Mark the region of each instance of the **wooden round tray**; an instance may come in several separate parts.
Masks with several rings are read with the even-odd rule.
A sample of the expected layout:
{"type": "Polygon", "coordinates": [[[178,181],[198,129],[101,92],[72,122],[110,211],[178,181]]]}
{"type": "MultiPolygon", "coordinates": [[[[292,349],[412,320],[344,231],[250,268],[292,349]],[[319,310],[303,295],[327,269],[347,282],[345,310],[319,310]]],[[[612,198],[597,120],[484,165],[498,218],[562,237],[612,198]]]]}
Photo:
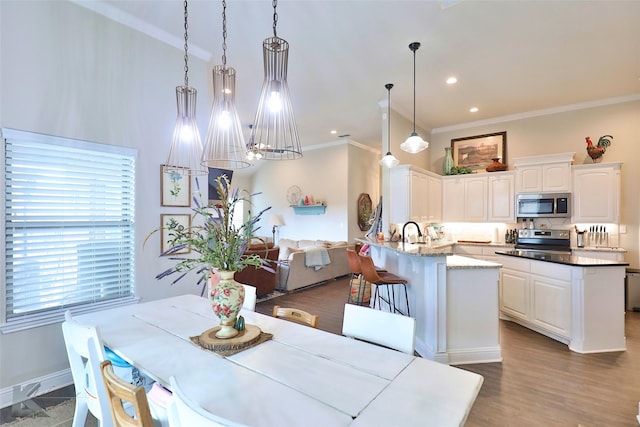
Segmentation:
{"type": "Polygon", "coordinates": [[[254,325],[246,324],[245,326],[245,330],[239,332],[235,337],[224,339],[220,339],[215,336],[216,332],[220,330],[220,325],[204,331],[200,336],[194,337],[199,345],[209,350],[219,353],[227,352],[231,351],[235,352],[240,351],[253,346],[260,342],[262,337],[262,332],[260,328],[254,325]]]}

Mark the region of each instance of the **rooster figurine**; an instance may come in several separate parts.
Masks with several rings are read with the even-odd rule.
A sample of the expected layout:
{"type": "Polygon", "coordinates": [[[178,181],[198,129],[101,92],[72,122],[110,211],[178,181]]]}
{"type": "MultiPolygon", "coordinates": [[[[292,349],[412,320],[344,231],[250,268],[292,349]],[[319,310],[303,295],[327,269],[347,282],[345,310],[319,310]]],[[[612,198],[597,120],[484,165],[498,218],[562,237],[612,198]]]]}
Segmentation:
{"type": "Polygon", "coordinates": [[[587,145],[586,149],[588,154],[592,159],[594,163],[595,162],[602,157],[605,152],[607,147],[611,146],[611,139],[614,138],[610,135],[605,135],[600,137],[596,145],[595,146],[588,135],[585,139],[587,145]]]}

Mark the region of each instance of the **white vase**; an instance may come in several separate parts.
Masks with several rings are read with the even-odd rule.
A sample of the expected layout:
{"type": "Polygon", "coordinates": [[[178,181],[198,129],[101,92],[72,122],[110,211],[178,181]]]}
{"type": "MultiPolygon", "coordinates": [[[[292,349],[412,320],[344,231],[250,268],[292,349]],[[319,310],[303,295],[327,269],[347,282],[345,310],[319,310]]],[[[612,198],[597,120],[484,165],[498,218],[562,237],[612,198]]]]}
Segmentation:
{"type": "Polygon", "coordinates": [[[210,279],[209,283],[210,287],[209,296],[213,311],[220,320],[220,330],[216,333],[216,337],[222,339],[231,338],[237,335],[238,331],[235,328],[236,319],[244,303],[245,291],[244,286],[234,280],[235,271],[219,271],[220,277],[219,282],[214,284],[210,279]]]}

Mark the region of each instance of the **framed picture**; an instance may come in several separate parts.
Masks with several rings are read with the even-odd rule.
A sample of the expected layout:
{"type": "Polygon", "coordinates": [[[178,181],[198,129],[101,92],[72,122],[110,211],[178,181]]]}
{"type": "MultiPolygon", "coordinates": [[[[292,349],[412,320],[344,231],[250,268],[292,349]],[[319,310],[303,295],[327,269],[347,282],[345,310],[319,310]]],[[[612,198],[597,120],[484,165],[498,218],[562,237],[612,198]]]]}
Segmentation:
{"type": "MultiPolygon", "coordinates": [[[[191,215],[187,214],[161,214],[161,253],[164,253],[171,248],[170,242],[173,236],[173,230],[179,227],[187,228],[191,227],[191,215]]],[[[185,254],[191,251],[190,247],[186,246],[183,250],[171,253],[171,255],[181,254],[185,254]]]]}
{"type": "Polygon", "coordinates": [[[506,131],[494,133],[453,139],[451,141],[452,155],[455,166],[463,167],[467,167],[475,172],[485,172],[485,168],[492,163],[492,159],[496,158],[500,159],[501,163],[506,164],[506,131]]]}
{"type": "Polygon", "coordinates": [[[161,165],[160,169],[161,179],[161,206],[184,207],[191,207],[191,180],[190,175],[179,172],[185,169],[180,167],[161,165]]]}

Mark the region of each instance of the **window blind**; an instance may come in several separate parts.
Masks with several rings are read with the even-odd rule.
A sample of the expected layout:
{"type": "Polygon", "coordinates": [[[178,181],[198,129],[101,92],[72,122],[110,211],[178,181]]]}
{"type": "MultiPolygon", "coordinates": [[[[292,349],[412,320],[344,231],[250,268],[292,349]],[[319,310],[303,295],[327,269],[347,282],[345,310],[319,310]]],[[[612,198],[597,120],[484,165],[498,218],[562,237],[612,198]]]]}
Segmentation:
{"type": "Polygon", "coordinates": [[[98,304],[123,298],[130,298],[134,296],[135,226],[134,208],[135,196],[135,150],[7,129],[3,129],[5,166],[5,200],[4,225],[6,238],[5,245],[5,319],[6,323],[27,317],[37,317],[52,311],[61,311],[74,306],[98,304]]]}

